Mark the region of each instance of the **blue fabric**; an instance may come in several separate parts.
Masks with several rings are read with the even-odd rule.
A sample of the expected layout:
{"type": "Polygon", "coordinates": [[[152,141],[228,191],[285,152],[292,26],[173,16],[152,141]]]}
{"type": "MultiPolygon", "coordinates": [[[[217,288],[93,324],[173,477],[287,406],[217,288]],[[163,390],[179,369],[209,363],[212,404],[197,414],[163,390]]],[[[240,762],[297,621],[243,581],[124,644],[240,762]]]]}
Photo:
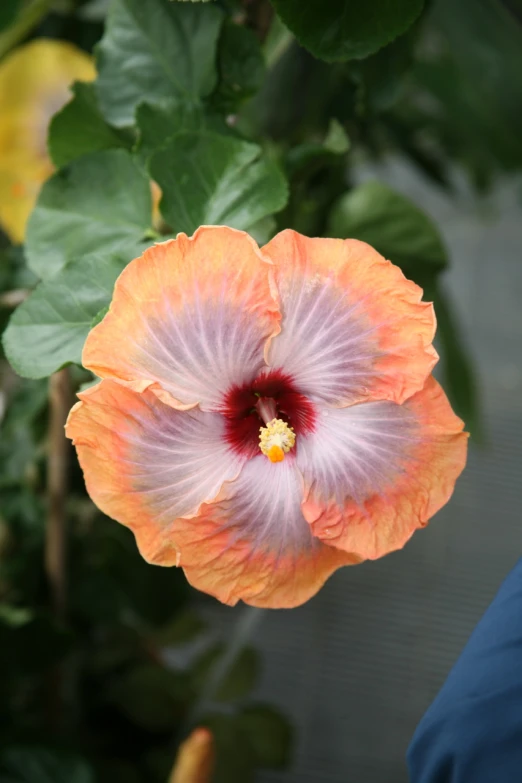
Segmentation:
{"type": "Polygon", "coordinates": [[[444,685],[418,726],[408,750],[408,764],[411,783],[522,783],[522,559],[504,582],[493,602],[478,625],[444,685]]]}

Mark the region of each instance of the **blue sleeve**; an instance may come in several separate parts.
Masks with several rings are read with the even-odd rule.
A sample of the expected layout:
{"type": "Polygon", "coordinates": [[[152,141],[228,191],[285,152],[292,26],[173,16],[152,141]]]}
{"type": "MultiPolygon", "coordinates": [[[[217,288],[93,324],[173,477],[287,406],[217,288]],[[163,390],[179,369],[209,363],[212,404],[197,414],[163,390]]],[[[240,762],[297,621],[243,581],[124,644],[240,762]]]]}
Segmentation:
{"type": "Polygon", "coordinates": [[[408,764],[411,783],[520,783],[522,779],[522,560],[520,560],[503,584],[493,602],[478,625],[444,685],[417,728],[408,751],[408,764]]]}

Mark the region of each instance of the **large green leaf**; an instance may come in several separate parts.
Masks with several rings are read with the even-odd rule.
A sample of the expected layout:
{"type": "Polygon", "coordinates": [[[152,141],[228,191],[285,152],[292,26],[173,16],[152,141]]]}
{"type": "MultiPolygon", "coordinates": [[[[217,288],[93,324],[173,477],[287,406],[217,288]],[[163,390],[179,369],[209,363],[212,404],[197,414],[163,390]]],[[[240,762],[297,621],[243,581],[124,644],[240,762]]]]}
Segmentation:
{"type": "Polygon", "coordinates": [[[430,218],[406,197],[380,182],[370,181],[359,186],[342,197],[333,208],[328,227],[328,234],[333,237],[348,238],[355,238],[368,242],[382,254],[400,267],[406,275],[422,285],[427,275],[436,274],[447,266],[447,253],[437,228],[430,218]]]}
{"type": "Polygon", "coordinates": [[[95,93],[94,84],[77,82],[72,87],[74,97],[60,112],[53,117],[50,127],[48,145],[50,155],[55,165],[59,168],[64,166],[85,154],[111,148],[127,146],[123,138],[106,123],[98,107],[95,93]]]}
{"type": "Polygon", "coordinates": [[[125,244],[138,243],[151,229],[151,202],[150,185],[145,175],[128,153],[123,150],[109,150],[82,157],[54,175],[43,187],[28,224],[26,239],[26,250],[29,267],[42,278],[50,278],[69,261],[91,253],[100,252],[107,254],[125,244]]]}
{"type": "Polygon", "coordinates": [[[146,102],[139,105],[136,112],[136,121],[139,134],[137,148],[139,154],[145,161],[173,136],[182,131],[200,131],[206,128],[205,116],[202,107],[173,99],[158,105],[153,105],[146,102]]]}
{"type": "Polygon", "coordinates": [[[151,158],[150,172],[163,191],[163,196],[160,206],[163,216],[174,232],[184,231],[190,234],[201,224],[223,224],[246,230],[268,215],[278,212],[285,206],[288,196],[288,188],[283,174],[275,163],[263,155],[260,146],[210,132],[196,133],[181,133],[171,138],[168,143],[151,158]]]}
{"type": "Polygon", "coordinates": [[[283,21],[295,35],[301,44],[319,58],[328,61],[346,60],[354,58],[363,58],[383,47],[407,29],[419,15],[423,7],[424,0],[368,0],[361,2],[349,0],[271,0],[283,21]]]}
{"type": "Polygon", "coordinates": [[[127,262],[134,256],[140,254],[141,248],[137,246],[108,255],[102,254],[88,256],[70,263],[51,280],[41,282],[27,300],[15,311],[3,336],[3,342],[6,356],[17,373],[27,378],[44,378],[68,363],[81,363],[81,353],[93,320],[100,310],[110,302],[115,281],[127,262]]]}
{"type": "Polygon", "coordinates": [[[110,123],[119,127],[133,125],[135,108],[145,99],[151,103],[171,98],[195,102],[212,91],[216,81],[216,69],[215,64],[217,40],[223,16],[221,11],[214,4],[196,5],[189,3],[176,3],[166,0],[115,0],[109,13],[105,34],[98,48],[97,59],[99,74],[97,86],[102,112],[110,123]]]}
{"type": "Polygon", "coordinates": [[[5,748],[0,755],[0,780],[4,783],[94,783],[94,776],[91,770],[83,760],[70,754],[61,753],[55,750],[37,746],[19,746],[5,748]]]}

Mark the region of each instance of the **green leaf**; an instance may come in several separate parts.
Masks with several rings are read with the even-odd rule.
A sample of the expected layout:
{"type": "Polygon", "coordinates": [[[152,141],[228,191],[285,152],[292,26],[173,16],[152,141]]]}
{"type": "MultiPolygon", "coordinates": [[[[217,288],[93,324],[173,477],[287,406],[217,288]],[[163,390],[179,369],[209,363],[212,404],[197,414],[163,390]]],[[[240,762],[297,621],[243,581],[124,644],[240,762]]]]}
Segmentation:
{"type": "Polygon", "coordinates": [[[475,148],[487,159],[496,158],[500,165],[509,169],[522,167],[522,148],[520,141],[522,130],[522,117],[519,108],[522,98],[522,14],[516,12],[514,0],[499,2],[492,0],[439,0],[434,6],[432,18],[437,34],[438,59],[427,47],[427,54],[419,70],[420,77],[441,105],[435,107],[435,118],[445,117],[449,132],[458,133],[463,147],[463,157],[475,148]]]}
{"type": "Polygon", "coordinates": [[[345,155],[350,148],[350,140],[342,124],[335,118],[331,118],[326,135],[322,143],[308,141],[290,148],[285,159],[286,170],[293,180],[298,179],[302,181],[313,176],[323,168],[334,167],[339,168],[339,156],[345,155]]]}
{"type": "Polygon", "coordinates": [[[105,34],[97,50],[97,63],[99,74],[97,86],[101,109],[108,121],[118,127],[133,125],[135,109],[145,99],[151,104],[171,98],[197,103],[199,99],[211,93],[216,83],[216,47],[223,14],[213,3],[203,6],[175,3],[165,0],[116,0],[109,11],[105,34]]]}
{"type": "Polygon", "coordinates": [[[265,72],[265,65],[260,43],[253,31],[243,26],[229,23],[224,26],[219,42],[218,57],[219,81],[218,87],[212,98],[212,102],[224,111],[232,111],[244,100],[254,95],[261,87],[265,72]]]}
{"type": "Polygon", "coordinates": [[[206,129],[205,117],[201,107],[176,100],[171,100],[159,105],[152,105],[148,103],[141,103],[138,107],[136,113],[136,121],[139,133],[137,149],[141,157],[146,161],[153,153],[166,144],[169,139],[181,131],[198,131],[206,129]]]}
{"type": "MultiPolygon", "coordinates": [[[[4,417],[0,424],[0,493],[2,497],[1,516],[8,517],[6,497],[6,490],[10,488],[20,496],[20,506],[24,503],[21,491],[21,485],[26,485],[35,474],[39,442],[34,425],[45,420],[45,410],[48,399],[48,388],[45,382],[25,381],[17,383],[11,398],[8,397],[7,409],[4,417]]],[[[35,516],[28,509],[23,517],[23,524],[29,523],[35,516]]],[[[37,515],[37,525],[41,527],[42,519],[37,515]]]]}
{"type": "Polygon", "coordinates": [[[37,616],[23,624],[10,626],[0,623],[0,663],[4,672],[3,679],[8,680],[21,675],[26,676],[33,673],[43,673],[63,659],[71,647],[72,636],[57,625],[55,621],[44,615],[37,616]],[[39,655],[34,655],[36,649],[39,655]]]}
{"type": "Polygon", "coordinates": [[[3,601],[0,605],[0,622],[11,627],[17,627],[25,625],[34,618],[33,612],[26,608],[14,606],[3,601]]]}
{"type": "Polygon", "coordinates": [[[242,729],[240,721],[237,716],[215,714],[204,718],[200,721],[200,725],[208,727],[212,733],[216,747],[216,766],[212,779],[212,783],[252,783],[254,779],[255,757],[251,747],[242,729]]]}
{"type": "Polygon", "coordinates": [[[419,32],[419,23],[411,27],[407,32],[369,58],[352,64],[352,73],[365,91],[360,97],[364,107],[377,112],[388,110],[398,99],[406,84],[406,76],[413,63],[414,48],[419,32]]]}
{"type": "Polygon", "coordinates": [[[266,243],[277,233],[277,222],[273,216],[267,216],[248,228],[249,233],[261,248],[266,243]]]}
{"type": "Polygon", "coordinates": [[[148,180],[131,156],[125,150],[107,150],[82,157],[54,175],[43,187],[28,224],[26,236],[26,251],[29,267],[42,278],[48,279],[58,272],[69,261],[97,251],[107,255],[121,246],[139,242],[151,227],[151,194],[148,180]]]}
{"type": "Polygon", "coordinates": [[[105,121],[98,107],[96,97],[94,85],[90,83],[77,82],[72,86],[73,99],[58,113],[52,119],[49,131],[48,147],[50,156],[56,166],[60,168],[85,154],[113,148],[128,146],[123,137],[112,129],[105,121]]]}
{"type": "Polygon", "coordinates": [[[140,664],[126,673],[113,683],[110,694],[110,700],[131,720],[138,725],[150,731],[159,731],[172,730],[186,706],[192,694],[190,688],[188,678],[184,675],[174,672],[153,664],[140,664]]]}
{"type": "Polygon", "coordinates": [[[408,199],[382,183],[371,181],[359,186],[342,197],[334,207],[331,213],[327,232],[329,236],[360,239],[370,244],[382,254],[400,267],[406,276],[423,285],[426,276],[438,273],[447,266],[447,253],[437,228],[430,218],[408,199]]]}
{"type": "Polygon", "coordinates": [[[246,230],[268,215],[278,212],[285,206],[288,196],[287,184],[281,171],[274,162],[263,155],[260,146],[210,132],[198,133],[181,133],[170,139],[168,143],[152,157],[150,164],[151,175],[164,192],[159,208],[173,232],[184,231],[190,235],[201,224],[222,224],[246,230]]]}
{"type": "Polygon", "coordinates": [[[10,291],[14,289],[31,288],[38,282],[38,278],[31,271],[27,266],[22,246],[10,246],[0,250],[0,292],[10,291]]]}
{"type": "MultiPolygon", "coordinates": [[[[258,679],[260,670],[260,663],[258,654],[253,647],[245,647],[239,654],[232,667],[223,678],[215,694],[211,694],[212,699],[226,702],[239,700],[247,696],[254,687],[258,679]]],[[[197,660],[193,669],[193,683],[196,690],[205,690],[213,671],[224,653],[225,645],[218,643],[206,650],[197,660]]]]}
{"type": "Polygon", "coordinates": [[[305,0],[272,0],[273,5],[283,21],[294,34],[302,45],[318,58],[328,61],[346,60],[356,58],[363,58],[383,47],[407,29],[420,14],[425,0],[368,0],[364,3],[351,0],[305,0]]]}
{"type": "Polygon", "coordinates": [[[0,32],[14,21],[21,5],[21,0],[2,0],[0,7],[0,32]]]}
{"type": "Polygon", "coordinates": [[[323,143],[326,150],[334,154],[339,155],[345,154],[350,149],[350,140],[344,128],[338,120],[334,118],[331,118],[327,134],[323,143]]]}
{"type": "Polygon", "coordinates": [[[171,621],[167,624],[157,629],[153,634],[152,639],[157,646],[164,647],[182,645],[192,641],[199,636],[206,627],[205,623],[193,610],[187,609],[180,613],[171,621]]]}
{"type": "Polygon", "coordinates": [[[94,783],[94,776],[92,771],[86,763],[81,758],[52,749],[36,746],[20,746],[5,748],[0,755],[0,780],[4,783],[94,783]]]}
{"type": "Polygon", "coordinates": [[[260,766],[272,768],[280,768],[288,766],[291,758],[293,741],[293,732],[292,727],[288,719],[275,709],[267,705],[257,704],[244,708],[239,715],[241,726],[255,755],[256,763],[260,766]]]}
{"type": "Polygon", "coordinates": [[[464,421],[467,429],[478,443],[484,442],[483,419],[479,395],[479,387],[472,360],[463,340],[457,318],[453,310],[452,303],[440,285],[436,285],[433,290],[426,291],[426,295],[433,300],[438,326],[437,335],[441,349],[442,381],[445,389],[456,412],[464,421]]]}
{"type": "Polygon", "coordinates": [[[3,336],[4,349],[11,364],[18,374],[30,378],[44,378],[69,363],[81,364],[81,354],[85,340],[99,311],[109,304],[116,279],[129,260],[142,250],[136,246],[131,250],[88,256],[70,263],[51,280],[41,282],[27,300],[15,311],[3,336]]]}

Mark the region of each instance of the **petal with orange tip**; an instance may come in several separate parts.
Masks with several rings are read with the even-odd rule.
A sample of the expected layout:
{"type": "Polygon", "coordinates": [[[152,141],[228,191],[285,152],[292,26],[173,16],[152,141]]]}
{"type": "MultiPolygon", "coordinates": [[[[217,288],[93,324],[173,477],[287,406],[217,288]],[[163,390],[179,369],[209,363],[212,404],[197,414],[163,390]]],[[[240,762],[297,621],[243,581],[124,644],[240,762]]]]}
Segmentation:
{"type": "Polygon", "coordinates": [[[402,548],[416,530],[426,525],[428,521],[450,498],[456,481],[465,466],[467,451],[467,433],[463,432],[463,423],[453,412],[443,390],[431,376],[423,389],[401,406],[388,402],[365,403],[342,409],[323,411],[315,432],[301,441],[297,462],[303,473],[307,490],[307,499],[303,506],[303,512],[311,527],[313,534],[326,543],[364,559],[376,559],[392,551],[402,548]]]}
{"type": "Polygon", "coordinates": [[[237,477],[244,460],[226,446],[224,434],[225,420],[220,414],[203,412],[198,409],[182,412],[164,404],[151,392],[137,393],[113,381],[104,381],[80,394],[81,401],[72,408],[66,427],[67,434],[74,442],[90,496],[102,511],[134,531],[140,551],[146,560],[168,565],[176,563],[177,551],[173,535],[178,517],[195,517],[203,503],[211,501],[219,492],[223,483],[237,477]]]}
{"type": "Polygon", "coordinates": [[[272,239],[261,251],[273,261],[282,315],[281,333],[271,342],[267,362],[275,369],[282,369],[291,376],[301,392],[314,399],[341,406],[367,399],[389,399],[399,404],[421,389],[438,358],[432,345],[436,324],[432,305],[421,301],[422,289],[404,277],[400,270],[365,243],[355,240],[308,238],[292,230],[285,230],[272,239]]]}
{"type": "Polygon", "coordinates": [[[279,331],[279,311],[270,289],[269,274],[272,264],[263,258],[256,244],[246,233],[225,227],[200,227],[191,238],[181,233],[177,238],[154,246],[128,265],[117,280],[109,313],[90,333],[83,352],[83,364],[101,378],[112,378],[140,392],[149,388],[168,404],[181,409],[187,409],[199,404],[204,410],[219,410],[228,389],[254,379],[264,363],[263,350],[267,340],[279,331]]]}
{"type": "Polygon", "coordinates": [[[237,479],[224,485],[222,492],[214,503],[204,506],[195,520],[180,520],[176,527],[176,542],[179,548],[179,561],[189,582],[195,587],[214,596],[224,603],[234,605],[240,600],[254,606],[272,608],[290,608],[300,605],[315,595],[332,573],[340,567],[360,562],[360,558],[328,546],[312,536],[310,529],[302,514],[303,487],[302,478],[292,457],[274,464],[262,454],[246,463],[237,479]]]}
{"type": "Polygon", "coordinates": [[[214,740],[210,729],[199,727],[192,731],[190,735],[181,745],[178,752],[174,768],[169,779],[169,783],[211,783],[215,765],[215,757],[214,740]]]}

